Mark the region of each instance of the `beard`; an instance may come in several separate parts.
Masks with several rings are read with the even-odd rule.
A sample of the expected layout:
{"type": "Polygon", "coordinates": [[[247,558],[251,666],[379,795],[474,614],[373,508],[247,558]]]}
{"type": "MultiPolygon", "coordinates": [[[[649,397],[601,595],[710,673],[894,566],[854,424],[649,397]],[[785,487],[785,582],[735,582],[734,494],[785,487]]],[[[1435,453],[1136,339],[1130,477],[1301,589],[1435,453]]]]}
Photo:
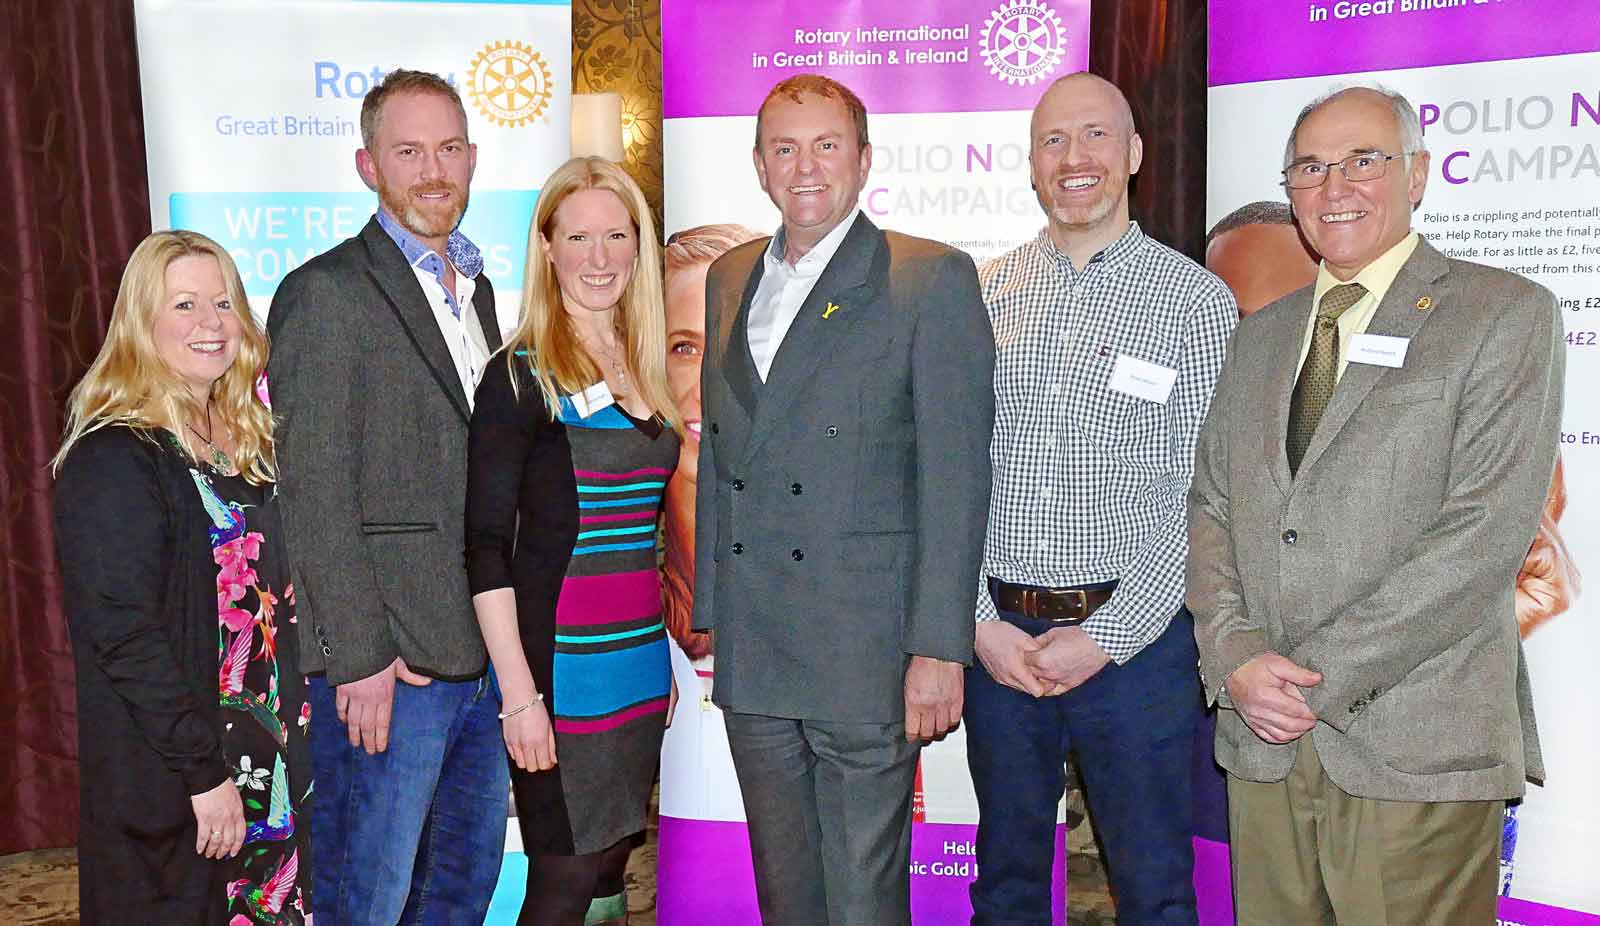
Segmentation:
{"type": "Polygon", "coordinates": [[[1058,185],[1067,173],[1057,173],[1045,188],[1036,190],[1036,196],[1046,214],[1065,227],[1080,228],[1097,225],[1111,215],[1124,195],[1127,188],[1127,178],[1118,179],[1108,175],[1102,178],[1099,197],[1091,202],[1057,203],[1053,194],[1060,189],[1058,185]]]}
{"type": "Polygon", "coordinates": [[[468,204],[468,195],[465,188],[446,181],[419,183],[405,190],[401,190],[387,183],[380,174],[378,181],[378,193],[380,201],[388,213],[412,234],[424,239],[446,238],[459,225],[468,204]],[[420,199],[422,195],[447,191],[452,196],[443,204],[433,204],[420,199]]]}

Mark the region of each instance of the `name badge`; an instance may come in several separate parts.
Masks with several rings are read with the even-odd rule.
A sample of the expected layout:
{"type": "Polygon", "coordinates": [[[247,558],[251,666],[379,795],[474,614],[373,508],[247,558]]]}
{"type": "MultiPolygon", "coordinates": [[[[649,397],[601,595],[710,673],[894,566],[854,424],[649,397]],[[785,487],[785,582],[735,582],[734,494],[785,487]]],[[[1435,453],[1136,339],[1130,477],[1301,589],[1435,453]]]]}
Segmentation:
{"type": "Polygon", "coordinates": [[[1367,334],[1358,334],[1353,337],[1347,356],[1347,362],[1376,365],[1393,368],[1401,368],[1409,346],[1409,338],[1367,334]]]}
{"type": "Polygon", "coordinates": [[[615,399],[605,381],[601,380],[579,393],[572,394],[568,397],[581,417],[588,418],[597,412],[616,403],[615,399]]]}
{"type": "Polygon", "coordinates": [[[1177,370],[1146,361],[1123,353],[1115,361],[1108,387],[1114,391],[1165,406],[1177,378],[1177,370]]]}

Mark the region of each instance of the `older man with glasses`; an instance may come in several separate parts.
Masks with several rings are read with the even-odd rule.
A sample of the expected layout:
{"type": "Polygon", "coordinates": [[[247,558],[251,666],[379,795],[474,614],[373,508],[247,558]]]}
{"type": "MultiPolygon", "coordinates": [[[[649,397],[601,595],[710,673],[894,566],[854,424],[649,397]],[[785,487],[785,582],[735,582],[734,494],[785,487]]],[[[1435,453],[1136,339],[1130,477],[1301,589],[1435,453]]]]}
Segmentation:
{"type": "Polygon", "coordinates": [[[1549,291],[1512,273],[1446,258],[1410,228],[1428,178],[1429,159],[1412,105],[1385,89],[1353,88],[1316,100],[1303,110],[1288,138],[1283,179],[1301,232],[1322,259],[1316,281],[1240,322],[1200,441],[1191,496],[1188,589],[1207,697],[1220,707],[1215,754],[1227,773],[1238,924],[1493,924],[1502,809],[1542,768],[1513,601],[1514,580],[1538,523],[1556,456],[1565,350],[1555,299],[1549,291]]]}

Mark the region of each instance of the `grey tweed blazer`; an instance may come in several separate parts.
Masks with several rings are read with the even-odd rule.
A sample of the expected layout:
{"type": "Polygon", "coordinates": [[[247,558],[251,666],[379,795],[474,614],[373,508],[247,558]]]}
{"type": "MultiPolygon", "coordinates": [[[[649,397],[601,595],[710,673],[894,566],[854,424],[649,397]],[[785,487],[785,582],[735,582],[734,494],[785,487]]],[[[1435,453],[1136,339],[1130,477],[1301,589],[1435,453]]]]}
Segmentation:
{"type": "MultiPolygon", "coordinates": [[[[487,657],[472,608],[465,567],[465,498],[469,405],[442,334],[414,272],[375,219],[354,236],[286,276],[272,304],[268,325],[273,348],[267,376],[275,414],[282,503],[297,598],[303,672],[325,671],[331,685],[368,677],[402,656],[413,671],[443,679],[472,679],[484,673],[487,657]]],[[[472,303],[491,351],[501,345],[492,285],[480,274],[472,303]]]]}

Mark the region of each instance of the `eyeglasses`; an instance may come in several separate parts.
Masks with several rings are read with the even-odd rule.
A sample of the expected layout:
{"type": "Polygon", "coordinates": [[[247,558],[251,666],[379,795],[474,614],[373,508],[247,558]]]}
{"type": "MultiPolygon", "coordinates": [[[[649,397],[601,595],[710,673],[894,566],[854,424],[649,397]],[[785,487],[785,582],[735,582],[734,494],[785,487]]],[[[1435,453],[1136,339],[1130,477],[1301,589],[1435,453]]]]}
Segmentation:
{"type": "Polygon", "coordinates": [[[1416,152],[1405,152],[1393,155],[1374,152],[1352,155],[1336,162],[1324,162],[1314,161],[1294,164],[1283,171],[1284,185],[1290,189],[1306,189],[1318,187],[1325,183],[1333,168],[1337,167],[1348,182],[1362,182],[1375,180],[1385,176],[1388,163],[1393,160],[1408,157],[1416,152]]]}

